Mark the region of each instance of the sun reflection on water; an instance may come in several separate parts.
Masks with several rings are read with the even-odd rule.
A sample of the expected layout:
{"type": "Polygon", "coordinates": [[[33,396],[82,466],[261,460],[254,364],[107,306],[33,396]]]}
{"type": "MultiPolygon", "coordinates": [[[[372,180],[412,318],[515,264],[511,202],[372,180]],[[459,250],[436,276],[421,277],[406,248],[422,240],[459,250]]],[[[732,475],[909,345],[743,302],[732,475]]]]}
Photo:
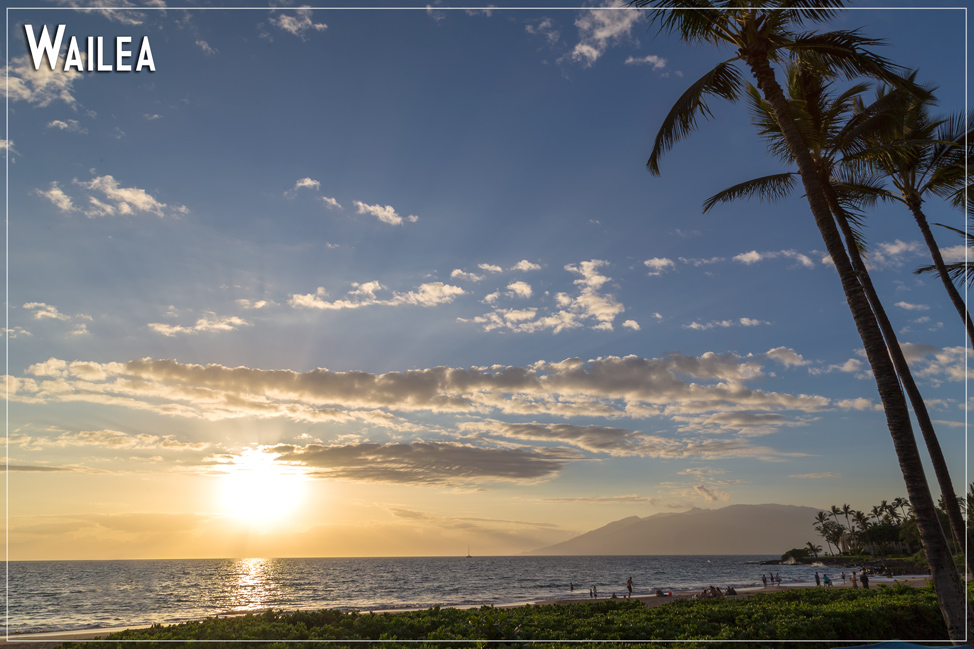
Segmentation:
{"type": "Polygon", "coordinates": [[[232,611],[248,611],[261,610],[269,607],[266,603],[270,598],[272,587],[270,577],[269,560],[258,558],[238,559],[235,568],[236,581],[229,585],[231,605],[232,611]]]}

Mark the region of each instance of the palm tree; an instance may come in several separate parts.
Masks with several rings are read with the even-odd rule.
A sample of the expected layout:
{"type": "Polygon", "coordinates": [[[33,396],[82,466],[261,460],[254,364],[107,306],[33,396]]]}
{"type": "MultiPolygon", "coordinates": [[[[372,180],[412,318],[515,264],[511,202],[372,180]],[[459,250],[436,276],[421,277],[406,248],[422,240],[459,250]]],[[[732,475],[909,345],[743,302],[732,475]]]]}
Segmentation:
{"type": "Polygon", "coordinates": [[[832,505],[830,511],[831,515],[832,514],[837,525],[838,523],[839,525],[837,516],[843,512],[837,507],[838,506],[832,505]]]}
{"type": "MultiPolygon", "coordinates": [[[[951,280],[955,282],[962,281],[969,286],[974,283],[974,263],[970,260],[965,260],[946,264],[944,267],[951,280]]],[[[968,248],[974,247],[974,231],[970,230],[966,231],[936,222],[934,225],[947,229],[960,235],[968,248]]],[[[939,273],[939,269],[934,265],[927,265],[918,268],[913,272],[916,274],[935,272],[939,273]]]]}
{"type": "Polygon", "coordinates": [[[833,554],[830,538],[828,523],[830,523],[827,512],[819,511],[816,515],[815,522],[819,524],[813,527],[826,541],[829,548],[829,554],[833,554]]]}
{"type": "Polygon", "coordinates": [[[908,407],[881,332],[832,217],[814,161],[792,115],[784,93],[776,79],[772,65],[790,57],[822,70],[837,70],[848,76],[867,75],[897,84],[896,67],[865,49],[878,42],[864,37],[857,31],[835,31],[824,33],[796,33],[806,21],[820,22],[833,17],[842,0],[634,0],[633,5],[654,7],[647,17],[664,32],[676,33],[686,42],[732,47],[737,54],[717,66],[688,88],[667,116],[657,136],[647,165],[653,173],[659,174],[659,157],[677,141],[693,130],[699,115],[710,116],[706,100],[709,95],[735,101],[740,95],[742,79],[737,63],[746,65],[764,98],[770,103],[786,143],[797,164],[809,205],[823,241],[836,269],[880,393],[890,433],[925,548],[939,604],[951,639],[964,639],[974,635],[974,617],[942,531],[912,432],[908,407]]]}
{"type": "Polygon", "coordinates": [[[809,554],[810,554],[814,557],[818,557],[818,554],[822,551],[822,547],[813,543],[809,541],[806,544],[805,548],[809,554]]]}
{"type": "Polygon", "coordinates": [[[863,152],[863,158],[889,179],[896,191],[882,190],[878,192],[885,199],[902,203],[910,210],[920,230],[948,296],[965,325],[970,342],[974,345],[974,324],[963,299],[952,280],[922,207],[927,195],[932,194],[950,198],[965,182],[965,154],[964,141],[972,126],[962,114],[943,120],[931,118],[930,107],[934,100],[932,95],[911,97],[895,114],[888,114],[888,128],[878,132],[871,148],[863,152]]]}
{"type": "MultiPolygon", "coordinates": [[[[857,84],[834,97],[829,91],[831,83],[815,70],[792,64],[786,70],[788,93],[795,117],[816,164],[829,207],[843,234],[853,268],[857,274],[886,342],[892,362],[912,405],[942,493],[954,494],[954,490],[947,465],[929,414],[898,341],[895,331],[875,290],[860,251],[864,246],[858,227],[861,221],[858,205],[875,199],[884,190],[875,187],[872,180],[862,176],[859,157],[866,146],[864,138],[889,123],[888,115],[912,97],[906,91],[894,91],[884,94],[872,105],[863,108],[859,96],[868,86],[857,84]]],[[[795,173],[791,172],[746,181],[718,193],[704,202],[704,213],[718,203],[756,194],[766,200],[775,201],[793,189],[795,173]]],[[[768,141],[770,149],[786,162],[792,161],[770,106],[753,87],[749,85],[748,92],[755,124],[768,141]]],[[[958,547],[963,536],[964,525],[956,499],[947,498],[951,531],[958,547]]]]}
{"type": "Polygon", "coordinates": [[[847,522],[847,526],[851,534],[852,529],[852,525],[850,521],[850,515],[853,511],[849,504],[844,504],[841,509],[841,510],[845,517],[847,522]]]}

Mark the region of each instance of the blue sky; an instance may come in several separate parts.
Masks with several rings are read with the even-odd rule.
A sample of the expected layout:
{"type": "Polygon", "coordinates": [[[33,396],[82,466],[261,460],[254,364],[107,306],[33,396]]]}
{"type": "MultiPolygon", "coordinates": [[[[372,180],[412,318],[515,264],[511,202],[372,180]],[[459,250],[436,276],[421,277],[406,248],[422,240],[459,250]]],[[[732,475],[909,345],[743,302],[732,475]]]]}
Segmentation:
{"type": "MultiPolygon", "coordinates": [[[[871,506],[905,492],[854,325],[808,209],[799,196],[779,204],[737,203],[701,215],[702,200],[731,184],[783,169],[755,134],[745,106],[713,102],[714,119],[663,157],[661,178],[644,167],[663,116],[691,82],[732,53],[682,44],[648,26],[638,11],[539,4],[532,10],[387,6],[381,9],[166,7],[161,2],[112,12],[47,6],[7,11],[8,282],[11,558],[359,554],[450,554],[477,542],[484,554],[526,551],[625,516],[738,503],[871,506]],[[23,24],[66,24],[66,36],[148,36],[156,69],[134,74],[29,71],[23,24]]],[[[866,230],[875,280],[915,367],[960,491],[965,483],[965,332],[935,278],[911,274],[927,260],[920,236],[903,207],[889,204],[871,212],[866,230]]],[[[964,11],[883,7],[845,12],[834,23],[888,41],[882,53],[936,86],[944,113],[965,108],[964,11]]],[[[963,227],[961,215],[934,201],[927,206],[930,220],[963,227]]],[[[937,232],[946,254],[964,257],[957,236],[937,232]]]]}

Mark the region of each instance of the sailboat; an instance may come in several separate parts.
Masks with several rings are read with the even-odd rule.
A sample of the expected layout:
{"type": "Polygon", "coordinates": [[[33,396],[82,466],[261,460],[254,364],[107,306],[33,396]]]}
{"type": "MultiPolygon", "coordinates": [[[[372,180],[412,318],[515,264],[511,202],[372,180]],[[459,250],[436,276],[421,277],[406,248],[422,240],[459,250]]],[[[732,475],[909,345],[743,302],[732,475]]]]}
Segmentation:
{"type": "Polygon", "coordinates": [[[468,548],[466,558],[471,558],[469,546],[468,544],[468,548]]]}

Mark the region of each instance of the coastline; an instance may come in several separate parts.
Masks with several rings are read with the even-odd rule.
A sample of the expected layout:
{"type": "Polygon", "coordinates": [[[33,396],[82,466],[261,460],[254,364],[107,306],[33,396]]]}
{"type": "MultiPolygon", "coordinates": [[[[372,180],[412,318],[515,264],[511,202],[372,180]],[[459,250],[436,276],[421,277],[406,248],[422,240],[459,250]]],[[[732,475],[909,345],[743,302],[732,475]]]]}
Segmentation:
{"type": "MultiPolygon", "coordinates": [[[[13,649],[54,649],[64,642],[84,640],[91,640],[129,629],[137,629],[148,628],[147,624],[118,627],[10,635],[0,641],[0,645],[13,649]]],[[[814,589],[827,587],[808,584],[791,584],[782,586],[737,588],[737,595],[729,596],[728,599],[741,599],[758,594],[776,593],[793,589],[814,589]]],[[[563,605],[602,602],[613,598],[612,597],[588,598],[553,598],[527,602],[496,605],[494,608],[513,608],[531,605],[563,605]]],[[[687,591],[673,591],[672,596],[660,597],[653,595],[636,595],[631,599],[642,602],[647,608],[654,608],[676,601],[693,601],[697,592],[687,591]]],[[[904,585],[912,587],[924,587],[929,581],[929,576],[908,575],[900,577],[878,579],[872,582],[870,587],[875,588],[882,585],[904,585]]],[[[376,613],[392,614],[425,609],[405,608],[377,609],[376,613]]],[[[831,587],[835,589],[853,588],[851,583],[848,579],[845,583],[840,581],[831,587]]],[[[453,606],[443,608],[469,609],[480,607],[475,605],[453,606]]],[[[258,613],[264,611],[252,611],[258,613]]]]}

